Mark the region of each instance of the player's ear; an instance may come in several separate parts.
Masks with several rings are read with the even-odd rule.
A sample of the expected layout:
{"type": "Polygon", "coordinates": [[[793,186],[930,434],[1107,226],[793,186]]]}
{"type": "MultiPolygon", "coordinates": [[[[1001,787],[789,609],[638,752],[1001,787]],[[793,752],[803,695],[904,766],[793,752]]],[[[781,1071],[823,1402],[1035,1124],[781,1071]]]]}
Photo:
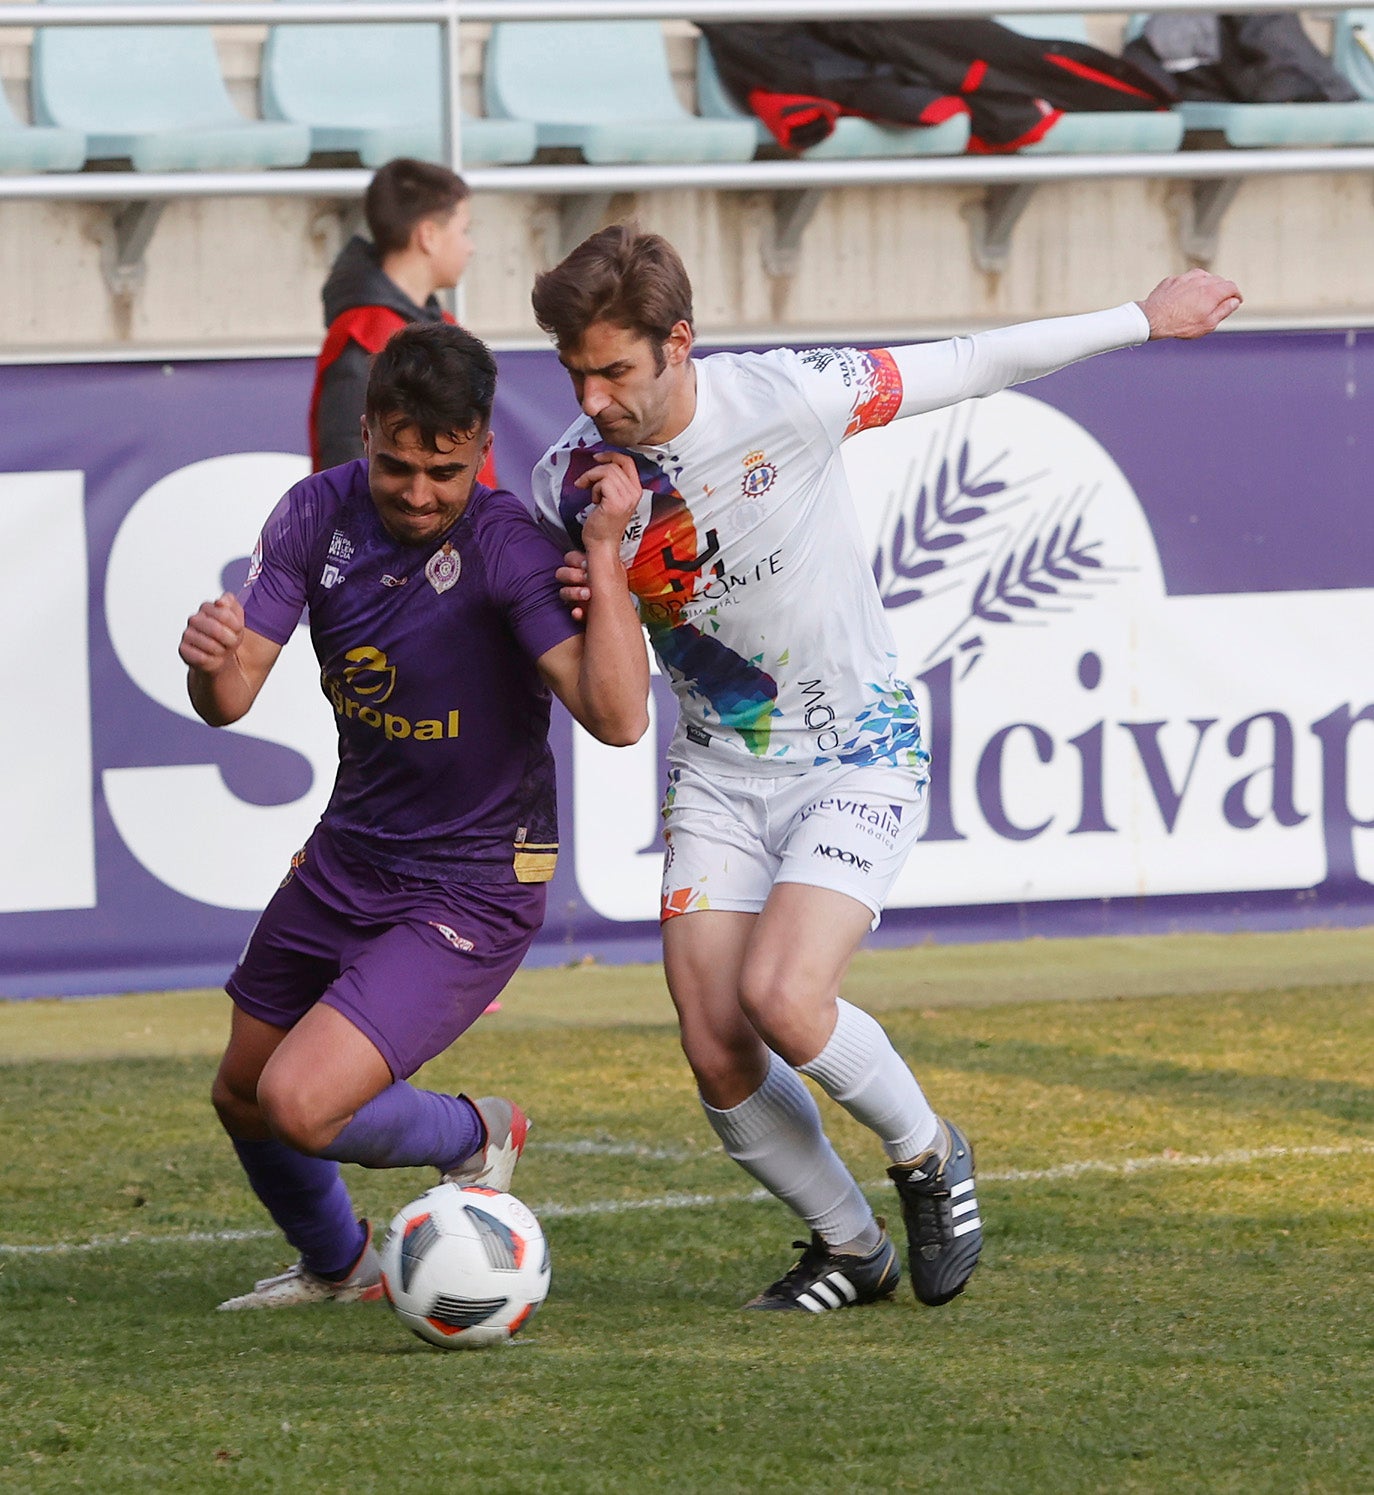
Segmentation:
{"type": "Polygon", "coordinates": [[[686,320],[680,320],[674,325],[661,347],[667,366],[680,366],[686,362],[691,355],[694,342],[694,334],[691,326],[686,320]]]}
{"type": "Polygon", "coordinates": [[[364,456],[370,458],[371,452],[370,453],[371,440],[370,429],[365,415],[360,417],[360,427],[362,442],[364,456]]]}

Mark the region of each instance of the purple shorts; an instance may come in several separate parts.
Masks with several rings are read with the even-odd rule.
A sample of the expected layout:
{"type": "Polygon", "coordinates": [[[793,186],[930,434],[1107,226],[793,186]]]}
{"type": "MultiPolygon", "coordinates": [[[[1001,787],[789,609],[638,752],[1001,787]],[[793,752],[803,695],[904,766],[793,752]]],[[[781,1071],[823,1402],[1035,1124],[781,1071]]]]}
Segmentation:
{"type": "Polygon", "coordinates": [[[455,1041],[499,994],[522,961],[544,917],[546,884],[441,884],[383,871],[343,852],[323,832],[317,831],[264,911],[225,989],[246,1014],[275,1027],[290,1028],[319,1001],[339,1011],[375,1044],[396,1079],[405,1079],[455,1041]]]}

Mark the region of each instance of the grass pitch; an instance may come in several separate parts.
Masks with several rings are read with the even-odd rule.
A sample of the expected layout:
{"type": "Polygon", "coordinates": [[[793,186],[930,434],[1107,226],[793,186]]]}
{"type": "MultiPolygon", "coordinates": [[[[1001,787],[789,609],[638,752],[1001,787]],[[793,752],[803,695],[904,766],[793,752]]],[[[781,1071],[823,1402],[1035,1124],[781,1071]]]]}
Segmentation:
{"type": "MultiPolygon", "coordinates": [[[[720,1155],[694,1100],[657,971],[592,967],[521,975],[504,1004],[422,1077],[435,1085],[520,1096],[537,1121],[516,1189],[540,1214],[553,1247],[554,1292],[521,1339],[494,1351],[442,1354],[413,1339],[382,1305],[217,1316],[213,1304],[287,1261],[242,1182],[206,1099],[228,1004],[210,993],[0,1006],[0,1304],[0,1488],[22,1490],[428,1491],[474,1481],[494,1491],[854,1491],[1374,1491],[1374,1393],[1369,1290],[1374,1183],[1374,931],[1287,936],[1084,942],[878,953],[859,958],[849,993],[881,1013],[938,1106],[965,1124],[978,1150],[988,1245],[968,1294],[935,1312],[911,1299],[823,1317],[740,1314],[737,1305],[790,1264],[795,1221],[720,1155]]],[[[896,1212],[875,1141],[824,1100],[830,1132],[882,1211],[896,1212]]],[[[359,1205],[380,1223],[430,1181],[424,1173],[349,1173],[359,1205]]]]}

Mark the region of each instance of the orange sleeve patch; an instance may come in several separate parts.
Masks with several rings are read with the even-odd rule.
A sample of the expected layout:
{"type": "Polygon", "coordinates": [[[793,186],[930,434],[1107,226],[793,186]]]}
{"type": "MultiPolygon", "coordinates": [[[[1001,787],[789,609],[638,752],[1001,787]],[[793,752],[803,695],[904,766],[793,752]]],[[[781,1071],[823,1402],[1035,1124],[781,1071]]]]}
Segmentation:
{"type": "Polygon", "coordinates": [[[890,352],[884,349],[874,349],[863,355],[870,374],[861,390],[844,436],[849,437],[860,431],[886,425],[894,419],[901,405],[903,394],[901,374],[890,352]]]}

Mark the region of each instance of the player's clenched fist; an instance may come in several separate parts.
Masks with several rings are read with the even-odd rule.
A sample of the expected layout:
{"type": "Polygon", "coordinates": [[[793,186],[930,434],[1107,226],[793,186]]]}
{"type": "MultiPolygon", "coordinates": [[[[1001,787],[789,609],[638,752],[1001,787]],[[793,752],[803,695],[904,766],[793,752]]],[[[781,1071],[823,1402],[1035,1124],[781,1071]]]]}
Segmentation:
{"type": "Polygon", "coordinates": [[[1149,322],[1151,340],[1166,338],[1193,339],[1210,333],[1242,304],[1243,297],[1234,283],[1200,268],[1194,268],[1181,275],[1165,278],[1140,304],[1149,322]]]}
{"type": "Polygon", "coordinates": [[[597,465],[584,472],[576,481],[576,486],[589,490],[595,507],[584,517],[582,529],[584,541],[591,543],[613,543],[618,549],[622,537],[639,504],[644,489],[633,458],[622,452],[603,452],[597,465]]]}
{"type": "Polygon", "coordinates": [[[197,612],[189,618],[179,646],[180,658],[191,668],[207,675],[215,675],[234,657],[243,638],[245,622],[242,606],[233,594],[225,593],[216,600],[203,603],[197,612]]]}

